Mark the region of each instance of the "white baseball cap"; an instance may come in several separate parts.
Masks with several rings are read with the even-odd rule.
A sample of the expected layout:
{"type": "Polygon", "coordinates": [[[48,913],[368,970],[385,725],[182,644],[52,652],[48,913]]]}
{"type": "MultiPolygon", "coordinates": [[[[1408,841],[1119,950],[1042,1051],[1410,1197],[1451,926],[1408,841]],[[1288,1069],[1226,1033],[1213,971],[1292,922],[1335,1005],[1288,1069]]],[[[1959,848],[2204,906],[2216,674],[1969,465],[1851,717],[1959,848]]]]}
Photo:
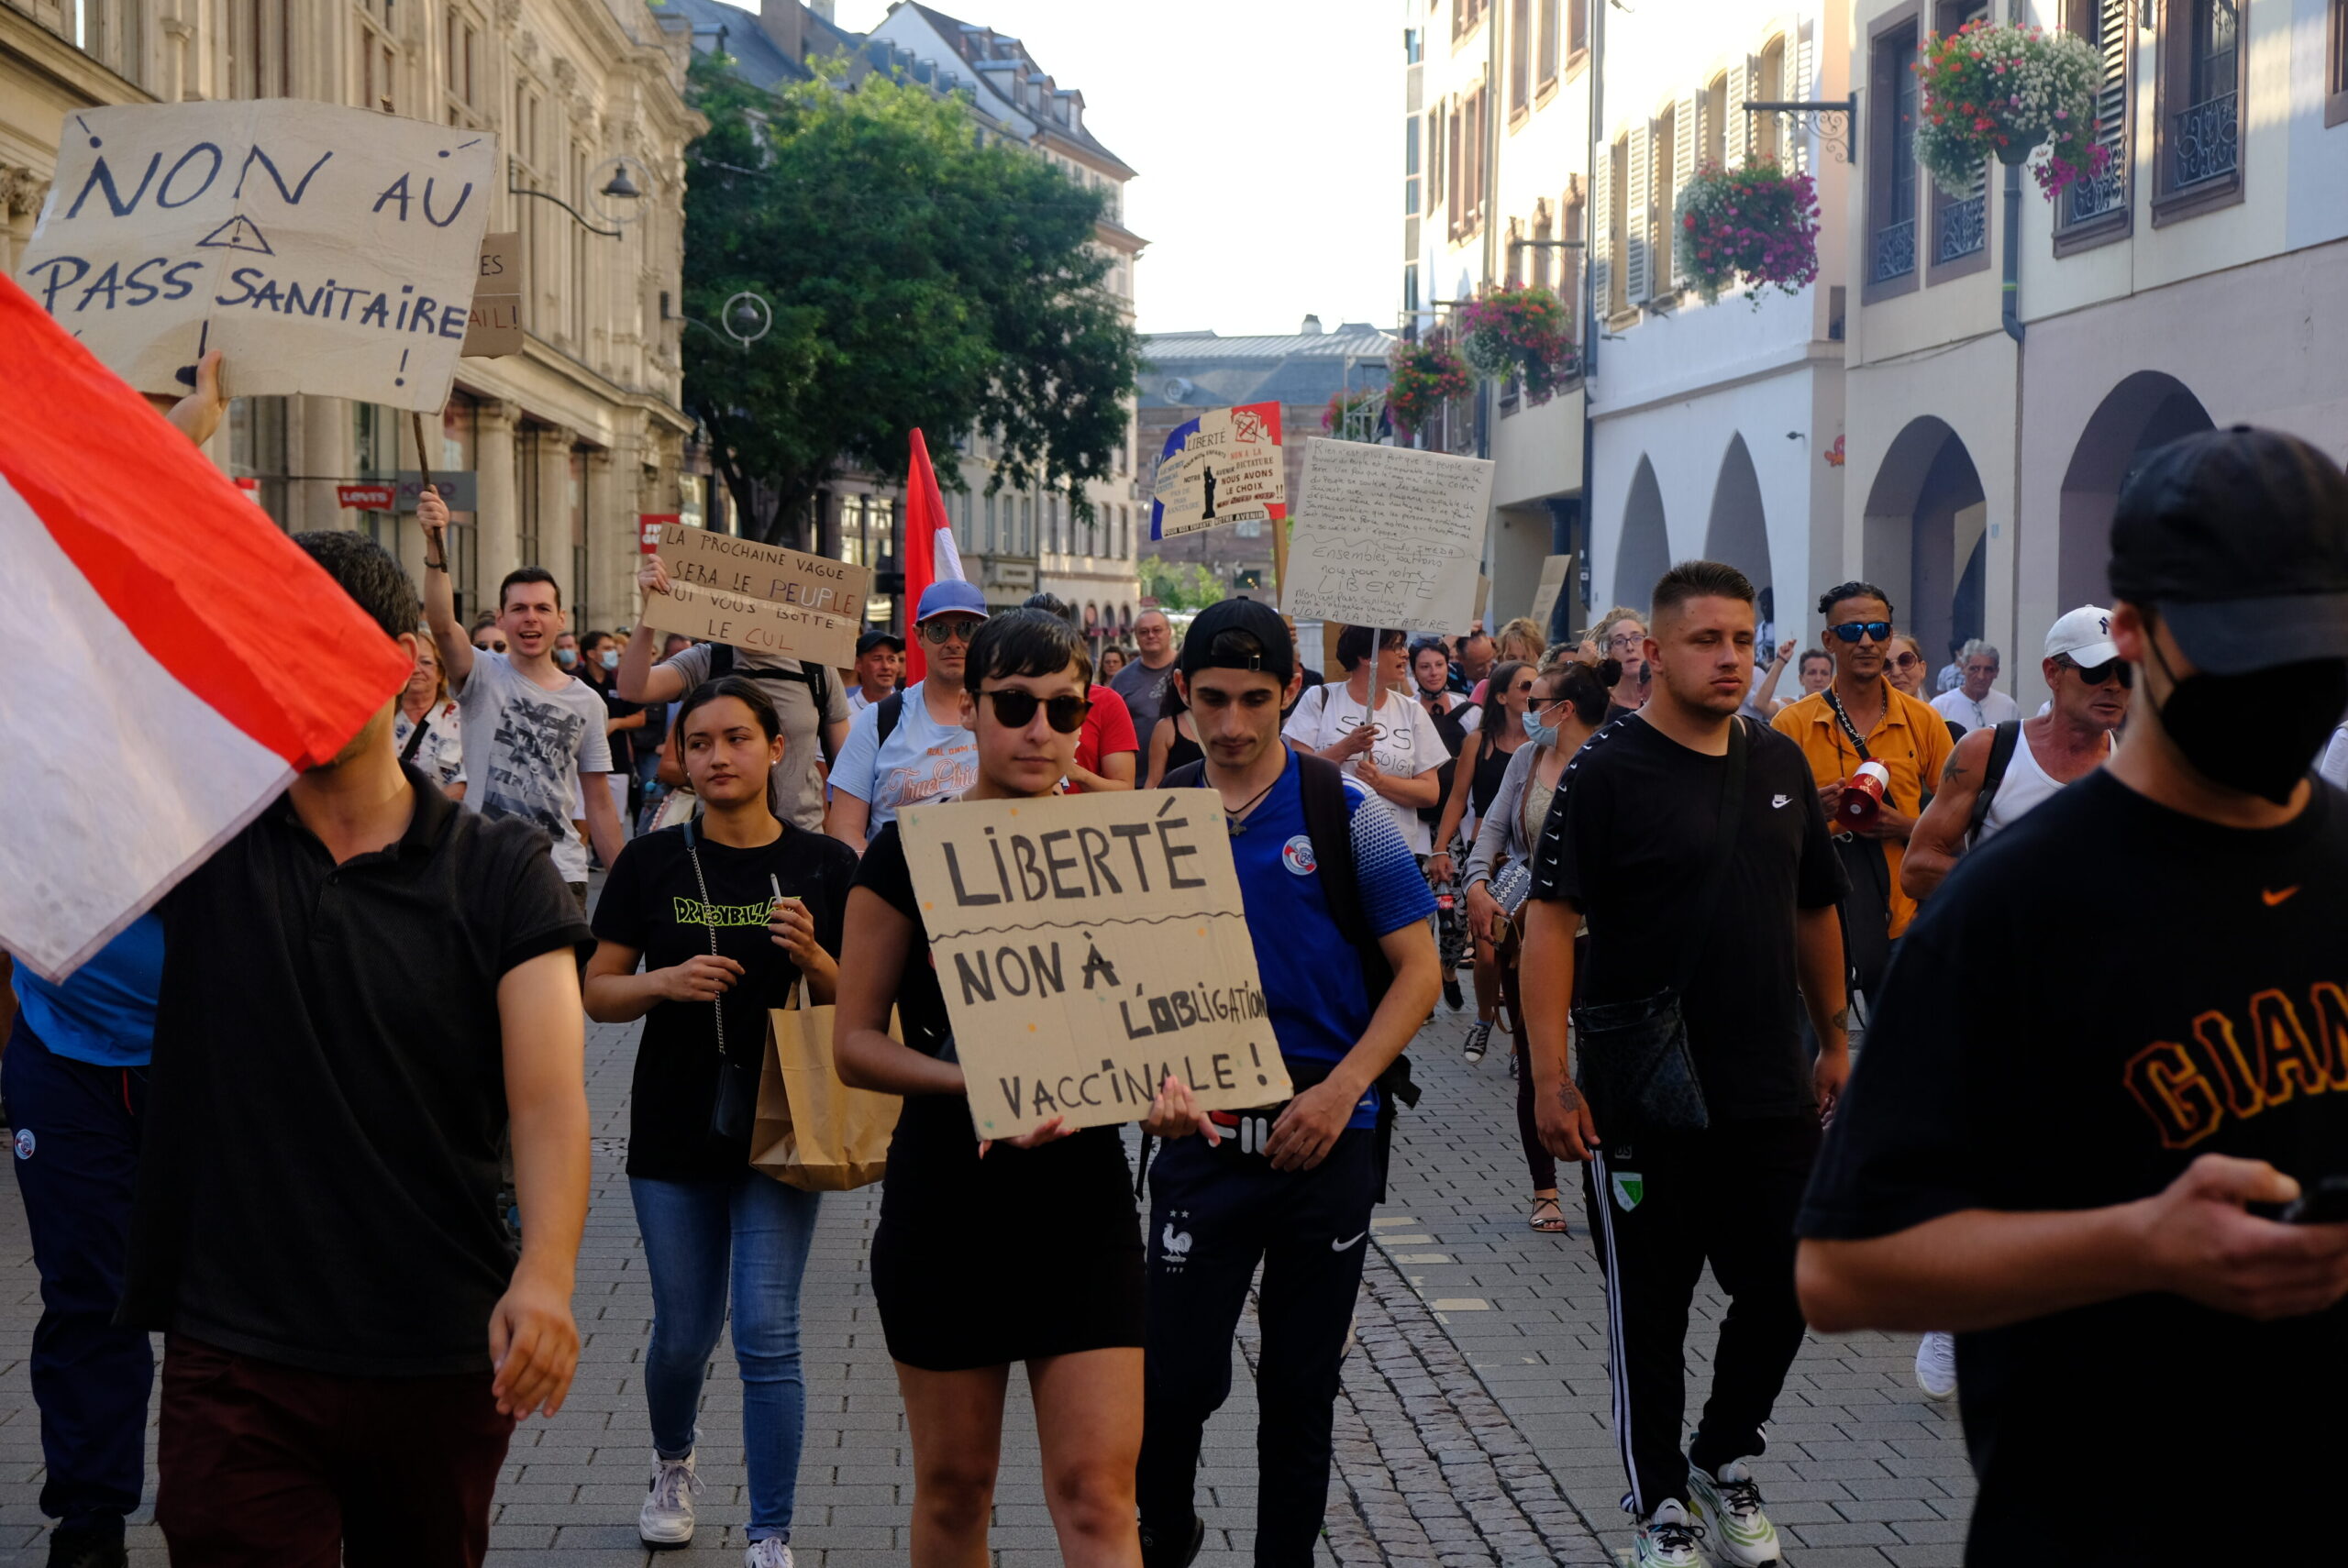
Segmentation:
{"type": "Polygon", "coordinates": [[[2053,624],[2045,638],[2044,657],[2068,657],[2076,665],[2090,668],[2106,663],[2119,657],[2110,635],[2111,615],[2109,610],[2090,603],[2067,612],[2053,624]]]}

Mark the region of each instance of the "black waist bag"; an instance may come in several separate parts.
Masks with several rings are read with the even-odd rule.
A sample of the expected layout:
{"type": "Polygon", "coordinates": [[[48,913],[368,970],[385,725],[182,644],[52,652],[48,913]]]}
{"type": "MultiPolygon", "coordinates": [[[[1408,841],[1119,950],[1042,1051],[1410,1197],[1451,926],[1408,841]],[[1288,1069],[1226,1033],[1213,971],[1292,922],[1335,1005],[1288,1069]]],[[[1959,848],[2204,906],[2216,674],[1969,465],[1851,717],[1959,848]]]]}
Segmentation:
{"type": "Polygon", "coordinates": [[[1626,1002],[1589,1005],[1574,1010],[1576,1081],[1600,1126],[1607,1132],[1700,1131],[1709,1126],[1709,1112],[1688,1040],[1681,1004],[1712,924],[1744,814],[1743,790],[1747,745],[1742,719],[1732,723],[1719,824],[1707,878],[1673,986],[1647,997],[1626,1002]]]}

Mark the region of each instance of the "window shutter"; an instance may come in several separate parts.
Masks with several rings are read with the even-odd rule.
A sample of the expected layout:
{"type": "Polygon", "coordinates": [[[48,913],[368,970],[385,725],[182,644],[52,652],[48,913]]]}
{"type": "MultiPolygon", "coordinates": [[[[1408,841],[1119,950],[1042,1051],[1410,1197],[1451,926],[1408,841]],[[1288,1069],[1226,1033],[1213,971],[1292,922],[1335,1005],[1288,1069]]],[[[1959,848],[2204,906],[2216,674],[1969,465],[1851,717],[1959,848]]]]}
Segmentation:
{"type": "Polygon", "coordinates": [[[1678,200],[1687,188],[1696,167],[1700,106],[1709,102],[1706,95],[1682,94],[1676,102],[1674,118],[1673,175],[1670,189],[1672,206],[1659,215],[1658,229],[1663,236],[1664,253],[1656,263],[1662,275],[1674,289],[1685,282],[1678,262],[1679,226],[1677,215],[1678,200]]]}
{"type": "Polygon", "coordinates": [[[1625,204],[1626,232],[1624,249],[1626,271],[1626,297],[1633,305],[1645,304],[1652,296],[1651,234],[1652,225],[1649,189],[1650,149],[1655,137],[1652,122],[1636,127],[1630,138],[1628,186],[1625,204]]]}
{"type": "Polygon", "coordinates": [[[1746,63],[1740,61],[1730,68],[1727,87],[1726,122],[1723,127],[1724,160],[1731,168],[1740,166],[1749,154],[1748,129],[1750,116],[1741,105],[1752,95],[1751,85],[1755,76],[1746,63]]]}
{"type": "Polygon", "coordinates": [[[2103,74],[2097,94],[2097,141],[2109,149],[2107,175],[2111,192],[2124,193],[2127,188],[2128,170],[2126,119],[2128,102],[2128,39],[2132,22],[2130,0],[2099,0],[2099,42],[2103,74]]]}
{"type": "Polygon", "coordinates": [[[1594,325],[1603,322],[1611,312],[1614,245],[1617,237],[1612,220],[1611,145],[1598,148],[1593,157],[1589,203],[1585,211],[1584,235],[1589,242],[1583,253],[1591,271],[1594,325]]]}
{"type": "MultiPolygon", "coordinates": [[[[1789,50],[1789,58],[1788,99],[1805,103],[1811,100],[1814,84],[1814,46],[1811,32],[1806,28],[1789,50]]],[[[1789,122],[1793,145],[1791,165],[1793,171],[1805,172],[1811,170],[1811,155],[1806,116],[1799,116],[1789,122]]]]}

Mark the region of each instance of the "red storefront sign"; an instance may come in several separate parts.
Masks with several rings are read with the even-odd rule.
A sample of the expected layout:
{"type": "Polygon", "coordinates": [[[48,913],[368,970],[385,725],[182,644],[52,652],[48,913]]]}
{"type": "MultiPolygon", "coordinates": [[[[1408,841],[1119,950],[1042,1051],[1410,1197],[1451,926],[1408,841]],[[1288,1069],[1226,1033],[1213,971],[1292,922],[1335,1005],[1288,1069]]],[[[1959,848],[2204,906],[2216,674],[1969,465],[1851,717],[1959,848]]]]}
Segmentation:
{"type": "Polygon", "coordinates": [[[391,483],[371,483],[367,484],[344,484],[335,487],[338,502],[342,509],[378,511],[391,511],[395,505],[397,486],[391,483]]]}
{"type": "Polygon", "coordinates": [[[663,525],[681,523],[681,513],[639,513],[640,553],[649,554],[657,552],[660,529],[663,525]]]}

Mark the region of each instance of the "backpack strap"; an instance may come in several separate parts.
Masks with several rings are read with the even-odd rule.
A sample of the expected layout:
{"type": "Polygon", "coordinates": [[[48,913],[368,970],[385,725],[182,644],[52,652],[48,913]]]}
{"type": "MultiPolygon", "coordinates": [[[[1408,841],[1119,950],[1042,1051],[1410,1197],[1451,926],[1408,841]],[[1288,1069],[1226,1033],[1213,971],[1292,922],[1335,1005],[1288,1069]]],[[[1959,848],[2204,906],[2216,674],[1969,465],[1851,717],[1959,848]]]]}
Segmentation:
{"type": "Polygon", "coordinates": [[[1203,776],[1204,767],[1203,760],[1197,760],[1168,772],[1161,780],[1160,788],[1169,789],[1203,787],[1205,782],[1203,776]]]}
{"type": "Polygon", "coordinates": [[[903,690],[891,693],[877,705],[876,730],[876,751],[880,745],[885,745],[902,718],[903,707],[903,690]]]}
{"type": "Polygon", "coordinates": [[[1299,753],[1300,791],[1308,836],[1312,846],[1317,874],[1336,924],[1359,955],[1372,1011],[1381,1002],[1393,977],[1390,966],[1364,913],[1351,838],[1351,814],[1344,790],[1345,774],[1338,765],[1313,755],[1299,753]]]}
{"type": "Polygon", "coordinates": [[[1977,842],[1998,790],[2007,772],[2020,739],[2021,720],[2008,720],[1996,725],[1983,779],[1970,812],[1966,833],[1967,848],[1977,842]]]}
{"type": "Polygon", "coordinates": [[[711,644],[711,657],[708,679],[714,680],[734,673],[737,655],[733,645],[722,642],[711,644]]]}

